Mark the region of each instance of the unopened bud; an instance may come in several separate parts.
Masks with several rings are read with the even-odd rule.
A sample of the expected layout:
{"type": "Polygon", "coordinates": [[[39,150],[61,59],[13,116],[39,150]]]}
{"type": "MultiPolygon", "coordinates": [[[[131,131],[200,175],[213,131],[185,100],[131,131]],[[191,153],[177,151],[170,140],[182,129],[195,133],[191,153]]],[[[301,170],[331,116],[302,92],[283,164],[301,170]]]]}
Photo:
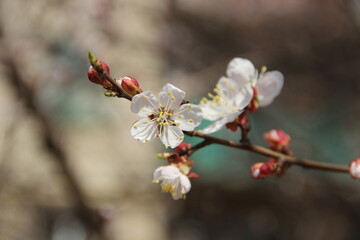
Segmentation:
{"type": "Polygon", "coordinates": [[[100,65],[100,62],[96,57],[90,50],[88,53],[88,58],[92,66],[97,67],[100,65]]]}
{"type": "Polygon", "coordinates": [[[270,131],[265,133],[264,134],[264,139],[268,144],[271,149],[278,151],[282,151],[288,149],[289,149],[289,145],[291,140],[290,136],[283,131],[278,129],[274,129],[270,131]]]}
{"type": "Polygon", "coordinates": [[[260,162],[256,163],[251,166],[251,175],[252,177],[257,179],[261,179],[265,178],[273,173],[276,167],[276,164],[273,164],[273,162],[268,162],[262,163],[264,162],[260,162]]]}
{"type": "Polygon", "coordinates": [[[140,89],[138,81],[133,77],[129,76],[127,76],[120,79],[120,81],[121,87],[128,93],[133,96],[142,92],[142,90],[140,89]]]}
{"type": "MultiPolygon", "coordinates": [[[[102,79],[96,70],[93,66],[90,66],[88,70],[87,76],[88,74],[88,79],[92,82],[96,84],[103,85],[104,85],[105,82],[107,82],[107,80],[102,79]]],[[[108,66],[108,65],[101,61],[99,61],[99,65],[101,69],[102,68],[109,74],[110,74],[110,70],[108,66]]]]}
{"type": "Polygon", "coordinates": [[[260,106],[259,103],[258,95],[256,87],[253,87],[253,96],[251,101],[248,107],[250,113],[251,112],[255,112],[259,107],[260,106]]]}
{"type": "Polygon", "coordinates": [[[360,179],[360,158],[359,158],[352,160],[350,163],[350,167],[349,172],[352,178],[356,179],[360,179]]]}
{"type": "Polygon", "coordinates": [[[246,112],[242,112],[233,122],[226,123],[226,128],[234,132],[237,131],[238,127],[241,126],[245,127],[248,123],[248,118],[246,114],[246,112]]]}
{"type": "Polygon", "coordinates": [[[227,128],[230,130],[234,132],[237,131],[238,125],[236,121],[234,121],[232,122],[226,123],[225,127],[226,125],[226,129],[227,128]]]}
{"type": "Polygon", "coordinates": [[[174,152],[178,153],[181,152],[189,150],[192,146],[191,144],[185,142],[181,142],[174,150],[174,152]]]}

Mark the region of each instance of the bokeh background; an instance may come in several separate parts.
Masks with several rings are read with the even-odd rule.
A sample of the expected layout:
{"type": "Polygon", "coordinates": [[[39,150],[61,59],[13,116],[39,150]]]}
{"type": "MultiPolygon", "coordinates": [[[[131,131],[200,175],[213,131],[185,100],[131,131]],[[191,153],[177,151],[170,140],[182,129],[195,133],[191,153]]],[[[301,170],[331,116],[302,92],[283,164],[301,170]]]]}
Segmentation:
{"type": "MultiPolygon", "coordinates": [[[[285,74],[285,85],[282,93],[271,106],[258,110],[251,118],[251,141],[264,145],[261,134],[273,128],[281,128],[290,133],[294,152],[300,157],[346,165],[353,159],[360,156],[360,0],[160,0],[154,1],[128,0],[0,0],[0,240],[28,239],[79,240],[87,239],[166,240],[296,239],[333,240],[360,239],[360,183],[352,180],[345,174],[322,172],[292,167],[284,177],[255,180],[250,177],[249,168],[253,162],[266,160],[257,155],[214,145],[192,155],[196,165],[194,170],[202,177],[192,181],[193,187],[185,201],[173,201],[168,194],[161,194],[159,186],[151,183],[153,170],[164,163],[154,157],[157,152],[166,151],[158,140],[145,145],[130,137],[130,126],[138,118],[129,111],[130,103],[126,100],[104,97],[102,89],[87,80],[86,73],[88,68],[87,51],[91,50],[110,66],[112,77],[133,76],[139,80],[142,88],[158,92],[165,83],[169,82],[186,91],[188,100],[196,102],[211,90],[220,76],[224,75],[227,63],[235,56],[248,58],[259,68],[264,64],[271,70],[279,70],[285,74]],[[101,225],[101,235],[91,234],[95,227],[85,221],[81,203],[97,217],[96,226],[101,225]]],[[[240,135],[223,129],[217,136],[235,139],[240,135]]],[[[195,144],[199,139],[186,139],[195,144]]]]}

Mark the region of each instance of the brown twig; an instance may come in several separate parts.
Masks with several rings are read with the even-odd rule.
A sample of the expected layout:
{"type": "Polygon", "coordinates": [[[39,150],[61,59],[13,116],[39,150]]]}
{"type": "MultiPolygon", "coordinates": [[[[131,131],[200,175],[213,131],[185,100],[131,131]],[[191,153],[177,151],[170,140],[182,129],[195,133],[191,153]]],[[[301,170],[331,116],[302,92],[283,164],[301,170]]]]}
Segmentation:
{"type": "Polygon", "coordinates": [[[212,142],[207,140],[205,140],[201,142],[187,150],[179,152],[178,155],[182,156],[185,155],[190,156],[196,151],[211,144],[212,144],[212,142]]]}
{"type": "Polygon", "coordinates": [[[131,101],[133,96],[126,92],[121,86],[122,85],[117,84],[115,80],[102,68],[99,69],[95,68],[98,72],[101,78],[105,79],[110,82],[117,91],[119,99],[120,98],[125,98],[131,101]]]}
{"type": "Polygon", "coordinates": [[[75,206],[76,212],[82,222],[88,231],[88,233],[95,233],[102,239],[106,239],[106,238],[103,232],[103,224],[96,211],[90,208],[87,203],[86,198],[76,178],[76,177],[69,164],[69,160],[66,155],[65,152],[59,143],[56,136],[56,132],[47,119],[45,115],[37,106],[34,101],[34,96],[33,92],[21,76],[20,71],[14,59],[9,56],[3,56],[2,61],[7,70],[8,77],[7,78],[10,84],[12,84],[17,94],[19,99],[22,99],[25,105],[33,114],[41,125],[42,133],[42,137],[44,144],[48,150],[53,156],[57,163],[63,171],[65,177],[69,184],[70,191],[75,201],[75,206]]]}
{"type": "Polygon", "coordinates": [[[196,131],[183,132],[188,135],[203,138],[209,142],[230,147],[244,150],[256,153],[264,156],[269,157],[280,159],[286,162],[301,166],[305,168],[322,170],[329,171],[349,173],[349,169],[347,166],[343,166],[326,163],[319,162],[311,160],[303,159],[295,158],[297,157],[291,155],[287,155],[253,144],[245,144],[219,138],[215,137],[196,131]]]}

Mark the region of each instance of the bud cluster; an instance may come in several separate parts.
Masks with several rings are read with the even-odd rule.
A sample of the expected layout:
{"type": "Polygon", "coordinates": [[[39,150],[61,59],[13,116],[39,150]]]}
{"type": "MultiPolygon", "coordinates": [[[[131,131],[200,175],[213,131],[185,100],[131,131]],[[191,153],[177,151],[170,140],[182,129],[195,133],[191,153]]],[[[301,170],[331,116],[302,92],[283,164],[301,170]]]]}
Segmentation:
{"type": "Polygon", "coordinates": [[[278,129],[274,129],[270,131],[265,133],[264,134],[264,139],[268,144],[270,149],[287,154],[289,153],[290,149],[290,145],[291,137],[282,130],[278,129]]]}
{"type": "MultiPolygon", "coordinates": [[[[103,72],[110,76],[110,69],[108,65],[102,61],[98,60],[90,51],[89,54],[89,59],[92,65],[89,67],[87,75],[89,80],[94,83],[103,86],[107,91],[103,94],[108,97],[113,97],[118,96],[117,89],[112,83],[105,78],[103,72]]],[[[130,95],[133,96],[142,92],[139,85],[138,81],[133,77],[129,76],[125,76],[115,81],[118,86],[119,86],[126,92],[130,95]]]]}
{"type": "MultiPolygon", "coordinates": [[[[284,163],[274,158],[270,158],[267,162],[263,162],[255,163],[251,168],[251,175],[257,179],[261,179],[265,178],[270,175],[274,174],[277,176],[282,176],[285,172],[286,169],[290,167],[290,163],[284,163]]],[[[278,129],[274,129],[270,131],[265,133],[264,134],[264,139],[267,143],[270,149],[279,152],[289,155],[291,155],[290,146],[291,137],[282,130],[278,129]]]]}

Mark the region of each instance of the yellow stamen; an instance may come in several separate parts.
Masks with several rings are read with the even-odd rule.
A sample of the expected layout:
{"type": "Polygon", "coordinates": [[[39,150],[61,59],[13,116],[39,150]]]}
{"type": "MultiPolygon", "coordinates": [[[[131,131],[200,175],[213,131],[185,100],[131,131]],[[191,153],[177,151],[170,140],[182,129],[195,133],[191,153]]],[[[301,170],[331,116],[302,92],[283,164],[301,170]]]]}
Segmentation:
{"type": "Polygon", "coordinates": [[[261,71],[263,73],[265,73],[267,71],[267,67],[266,66],[262,66],[261,71]]]}

